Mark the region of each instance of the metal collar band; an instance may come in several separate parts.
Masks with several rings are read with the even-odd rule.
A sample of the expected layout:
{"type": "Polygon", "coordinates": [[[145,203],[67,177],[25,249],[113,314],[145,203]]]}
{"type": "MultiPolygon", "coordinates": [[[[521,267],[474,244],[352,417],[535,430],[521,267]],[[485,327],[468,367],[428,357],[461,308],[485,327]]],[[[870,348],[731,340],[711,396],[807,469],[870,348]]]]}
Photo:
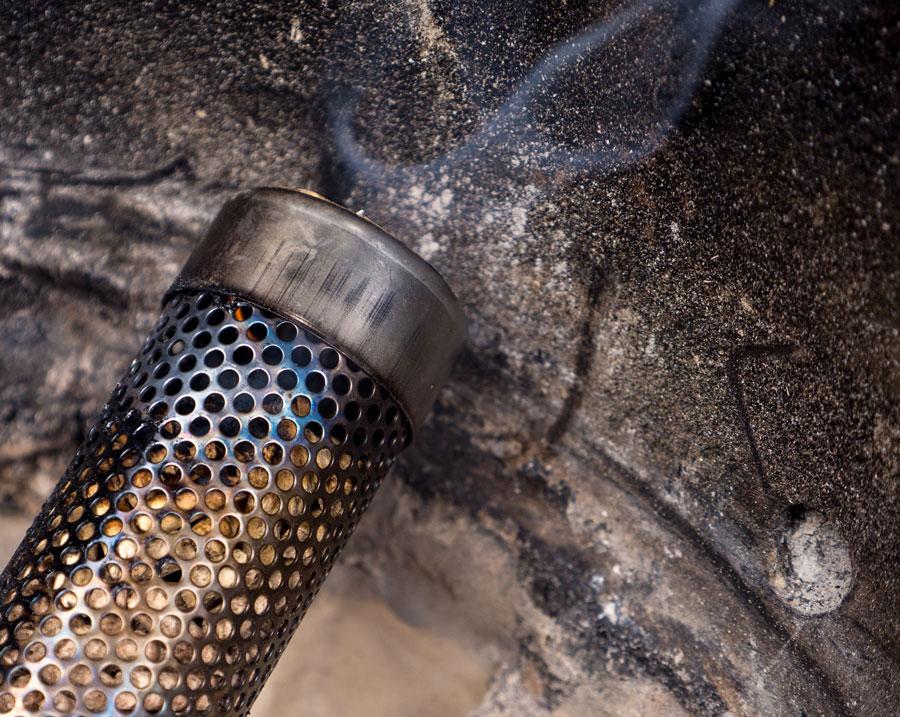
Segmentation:
{"type": "Polygon", "coordinates": [[[465,321],[460,305],[446,283],[429,264],[370,221],[310,193],[278,188],[261,188],[236,195],[220,212],[167,294],[185,290],[211,290],[238,294],[300,322],[322,335],[380,381],[405,410],[416,428],[423,422],[465,339],[465,321]]]}

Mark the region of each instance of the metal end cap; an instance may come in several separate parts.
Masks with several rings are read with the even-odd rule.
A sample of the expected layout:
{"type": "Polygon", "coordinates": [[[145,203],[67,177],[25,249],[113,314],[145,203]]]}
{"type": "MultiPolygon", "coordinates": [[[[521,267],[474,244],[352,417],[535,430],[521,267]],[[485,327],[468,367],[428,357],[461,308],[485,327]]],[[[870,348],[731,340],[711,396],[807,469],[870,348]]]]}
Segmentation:
{"type": "Polygon", "coordinates": [[[406,412],[414,427],[418,427],[427,415],[465,340],[465,320],[460,304],[440,275],[424,260],[373,223],[310,192],[265,187],[238,194],[225,204],[166,295],[185,290],[213,291],[240,295],[290,319],[298,320],[358,363],[385,387],[406,412]]]}

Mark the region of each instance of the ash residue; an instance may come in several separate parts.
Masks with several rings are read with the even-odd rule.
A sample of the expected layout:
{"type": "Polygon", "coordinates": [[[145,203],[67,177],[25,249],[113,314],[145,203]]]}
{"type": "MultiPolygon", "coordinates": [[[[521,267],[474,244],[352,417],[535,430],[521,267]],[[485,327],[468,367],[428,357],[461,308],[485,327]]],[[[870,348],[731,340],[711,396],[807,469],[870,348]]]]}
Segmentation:
{"type": "Polygon", "coordinates": [[[782,600],[799,613],[805,615],[822,615],[837,609],[847,596],[852,586],[853,568],[847,544],[837,528],[820,513],[808,510],[802,506],[792,506],[785,513],[775,536],[776,546],[770,580],[773,588],[782,600]]]}
{"type": "MultiPolygon", "coordinates": [[[[2,88],[2,243],[0,247],[2,488],[5,505],[32,508],[48,491],[156,313],[157,301],[214,209],[234,190],[256,183],[311,187],[366,213],[431,259],[464,301],[471,321],[471,343],[436,411],[398,475],[418,507],[407,515],[417,528],[392,552],[373,539],[366,556],[383,555],[377,577],[386,594],[409,562],[440,565],[419,580],[421,590],[464,584],[474,561],[445,560],[421,536],[472,540],[471,556],[502,554],[518,567],[506,571],[499,556],[478,564],[480,596],[501,596],[490,610],[450,591],[471,625],[515,623],[529,655],[507,646],[483,714],[546,714],[545,670],[563,706],[611,704],[620,712],[728,709],[735,714],[882,714],[898,712],[898,463],[900,359],[898,209],[897,8],[892,3],[740,3],[726,15],[689,102],[657,151],[611,166],[562,164],[546,144],[578,149],[627,135],[619,98],[645,95],[642,118],[664,117],[683,74],[671,41],[682,15],[667,15],[569,68],[535,99],[533,128],[482,134],[552,48],[616,14],[624,7],[414,2],[280,7],[225,1],[200,7],[163,3],[124,14],[115,2],[36,8],[12,3],[0,11],[6,35],[0,53],[10,71],[2,88]],[[784,603],[772,582],[773,526],[797,503],[826,518],[853,562],[852,590],[815,618],[784,603]],[[610,603],[609,616],[628,615],[640,633],[595,622],[610,603]],[[347,152],[337,133],[345,111],[357,152],[347,152]],[[791,346],[790,353],[745,356],[747,346],[791,346]],[[584,588],[595,574],[606,580],[596,606],[584,588]],[[476,152],[458,154],[471,138],[482,136],[476,152]]],[[[836,543],[788,530],[787,553],[829,555],[836,543]]]]}

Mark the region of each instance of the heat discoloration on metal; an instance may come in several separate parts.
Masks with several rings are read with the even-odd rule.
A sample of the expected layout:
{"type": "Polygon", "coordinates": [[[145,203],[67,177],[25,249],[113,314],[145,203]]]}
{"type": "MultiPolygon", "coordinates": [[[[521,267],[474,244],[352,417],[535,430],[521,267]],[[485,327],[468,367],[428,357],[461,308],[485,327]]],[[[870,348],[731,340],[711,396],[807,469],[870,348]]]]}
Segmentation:
{"type": "Polygon", "coordinates": [[[327,335],[332,342],[355,357],[388,388],[406,410],[415,426],[422,422],[444,382],[465,335],[465,322],[461,309],[446,283],[431,266],[374,224],[334,204],[309,193],[284,189],[264,188],[240,194],[226,204],[174,283],[173,289],[223,289],[236,292],[294,318],[327,335]]]}
{"type": "Polygon", "coordinates": [[[2,618],[0,622],[0,713],[245,715],[395,457],[411,438],[410,423],[389,394],[353,361],[302,326],[245,301],[203,293],[173,295],[157,325],[2,576],[2,618]]]}

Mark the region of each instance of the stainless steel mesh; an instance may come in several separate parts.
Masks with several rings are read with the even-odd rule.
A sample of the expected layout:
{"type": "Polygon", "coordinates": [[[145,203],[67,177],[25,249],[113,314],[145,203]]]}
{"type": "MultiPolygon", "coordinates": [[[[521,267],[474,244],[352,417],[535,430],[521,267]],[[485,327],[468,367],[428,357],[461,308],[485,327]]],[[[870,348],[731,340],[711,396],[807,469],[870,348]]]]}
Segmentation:
{"type": "Polygon", "coordinates": [[[347,357],[300,326],[249,303],[213,294],[179,294],[171,299],[158,323],[0,579],[0,714],[246,714],[392,461],[411,438],[407,418],[387,393],[347,357]]]}

